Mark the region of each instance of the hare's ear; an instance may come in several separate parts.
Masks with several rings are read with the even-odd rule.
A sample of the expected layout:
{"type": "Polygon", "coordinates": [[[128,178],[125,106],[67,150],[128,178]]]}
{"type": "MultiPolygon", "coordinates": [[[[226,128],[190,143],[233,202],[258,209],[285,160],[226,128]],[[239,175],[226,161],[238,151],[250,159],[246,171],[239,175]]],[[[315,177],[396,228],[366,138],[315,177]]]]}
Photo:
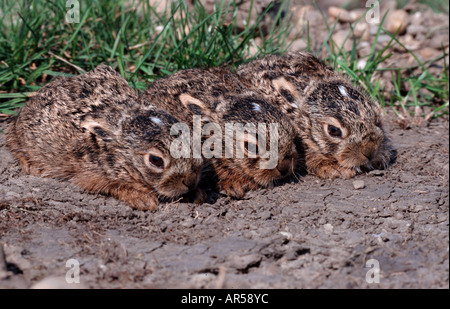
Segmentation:
{"type": "Polygon", "coordinates": [[[183,105],[189,109],[193,114],[198,115],[203,115],[207,114],[207,110],[204,103],[200,100],[191,96],[191,95],[184,93],[179,96],[179,99],[183,105]]]}
{"type": "Polygon", "coordinates": [[[108,125],[102,124],[102,123],[92,119],[86,119],[88,120],[84,120],[81,124],[82,125],[80,126],[88,131],[101,139],[106,142],[110,142],[116,139],[116,133],[111,130],[108,125]]]}
{"type": "Polygon", "coordinates": [[[283,77],[281,77],[276,79],[272,80],[272,83],[277,92],[281,94],[294,108],[298,108],[300,100],[299,99],[299,95],[295,85],[290,82],[283,77]]]}

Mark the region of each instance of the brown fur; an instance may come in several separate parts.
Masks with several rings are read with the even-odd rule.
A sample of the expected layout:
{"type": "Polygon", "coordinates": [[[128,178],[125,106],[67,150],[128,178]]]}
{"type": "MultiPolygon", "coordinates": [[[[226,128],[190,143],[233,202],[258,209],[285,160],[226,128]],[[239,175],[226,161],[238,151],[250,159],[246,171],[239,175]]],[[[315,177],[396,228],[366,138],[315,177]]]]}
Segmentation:
{"type": "Polygon", "coordinates": [[[91,72],[75,77],[57,79],[42,88],[21,110],[18,116],[11,124],[7,133],[7,144],[26,172],[36,175],[65,179],[77,184],[88,191],[110,194],[138,209],[155,209],[158,204],[158,198],[172,198],[182,195],[195,188],[199,180],[202,163],[202,159],[174,159],[170,157],[169,146],[173,138],[170,134],[170,126],[178,121],[166,112],[147,104],[145,109],[139,108],[135,101],[138,96],[122,77],[109,67],[101,65],[91,72]],[[144,160],[149,153],[156,154],[164,160],[164,169],[156,168],[144,160]],[[157,118],[157,122],[150,120],[157,118]]]}
{"type": "Polygon", "coordinates": [[[385,168],[394,160],[395,153],[382,127],[381,120],[381,111],[379,107],[363,90],[356,87],[345,77],[337,73],[309,53],[293,52],[280,57],[272,55],[253,61],[238,68],[236,72],[246,86],[263,94],[265,98],[281,108],[292,120],[302,141],[305,154],[306,170],[323,178],[333,178],[337,177],[350,178],[360,171],[385,168]],[[343,134],[340,138],[331,136],[327,131],[330,125],[338,127],[343,134]]]}
{"type": "Polygon", "coordinates": [[[256,124],[261,123],[277,123],[279,136],[278,147],[278,166],[273,169],[259,169],[260,158],[224,158],[212,158],[210,162],[217,176],[219,188],[223,190],[232,197],[241,198],[247,190],[268,186],[282,178],[291,175],[297,160],[297,153],[294,143],[294,129],[287,117],[282,114],[281,110],[265,101],[263,97],[254,92],[244,88],[234,73],[222,68],[209,70],[193,69],[180,71],[166,78],[160,79],[151,84],[147,90],[141,97],[151,102],[158,107],[166,110],[192,127],[193,115],[201,115],[205,121],[201,124],[211,121],[219,124],[225,134],[224,124],[233,122],[245,124],[250,123],[256,124]],[[254,106],[259,106],[260,110],[255,111],[254,106]]]}

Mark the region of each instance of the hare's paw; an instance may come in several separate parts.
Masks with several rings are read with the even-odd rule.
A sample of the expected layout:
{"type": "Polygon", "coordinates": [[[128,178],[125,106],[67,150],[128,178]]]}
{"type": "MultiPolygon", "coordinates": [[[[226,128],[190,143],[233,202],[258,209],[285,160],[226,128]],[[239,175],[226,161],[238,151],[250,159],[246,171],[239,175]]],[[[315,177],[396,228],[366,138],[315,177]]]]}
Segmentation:
{"type": "Polygon", "coordinates": [[[346,179],[348,179],[352,178],[357,174],[356,170],[347,168],[340,168],[339,171],[339,177],[346,179]]]}
{"type": "Polygon", "coordinates": [[[28,174],[35,176],[42,174],[42,169],[37,166],[38,165],[33,165],[26,157],[19,155],[17,156],[20,165],[25,173],[28,174]]]}
{"type": "Polygon", "coordinates": [[[218,186],[219,184],[219,189],[225,191],[225,194],[233,198],[239,199],[243,198],[246,192],[250,190],[256,189],[259,187],[253,181],[249,179],[245,180],[241,179],[240,180],[232,179],[227,179],[219,181],[218,186]]]}
{"type": "Polygon", "coordinates": [[[117,197],[121,200],[129,204],[133,208],[139,210],[150,210],[152,211],[157,209],[159,203],[156,195],[151,193],[145,192],[134,191],[126,189],[117,192],[117,197]]]}
{"type": "Polygon", "coordinates": [[[356,171],[354,169],[344,168],[339,166],[333,165],[325,165],[315,168],[312,172],[312,174],[314,174],[324,179],[330,179],[341,178],[348,179],[353,177],[356,175],[356,171]]]}
{"type": "Polygon", "coordinates": [[[244,197],[246,191],[242,184],[240,183],[234,183],[230,182],[222,183],[219,182],[219,184],[220,188],[224,191],[226,195],[235,198],[240,199],[244,197]]]}

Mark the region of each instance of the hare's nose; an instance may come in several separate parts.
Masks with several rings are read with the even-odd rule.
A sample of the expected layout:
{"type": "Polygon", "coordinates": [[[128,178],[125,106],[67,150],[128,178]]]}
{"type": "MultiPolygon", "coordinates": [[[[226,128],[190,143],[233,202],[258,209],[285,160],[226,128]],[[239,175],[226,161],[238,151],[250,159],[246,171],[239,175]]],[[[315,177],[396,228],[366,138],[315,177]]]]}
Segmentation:
{"type": "Polygon", "coordinates": [[[290,159],[286,159],[284,160],[278,164],[277,168],[280,173],[282,177],[286,176],[290,173],[291,169],[291,161],[290,159]]]}
{"type": "Polygon", "coordinates": [[[373,153],[363,153],[364,157],[366,157],[368,161],[372,161],[373,157],[373,153]]]}
{"type": "Polygon", "coordinates": [[[371,161],[374,157],[375,151],[375,147],[366,147],[362,149],[361,152],[364,156],[365,158],[366,156],[367,160],[371,161]]]}
{"type": "Polygon", "coordinates": [[[197,185],[197,175],[193,174],[187,176],[183,179],[182,183],[191,190],[195,188],[197,185]]]}

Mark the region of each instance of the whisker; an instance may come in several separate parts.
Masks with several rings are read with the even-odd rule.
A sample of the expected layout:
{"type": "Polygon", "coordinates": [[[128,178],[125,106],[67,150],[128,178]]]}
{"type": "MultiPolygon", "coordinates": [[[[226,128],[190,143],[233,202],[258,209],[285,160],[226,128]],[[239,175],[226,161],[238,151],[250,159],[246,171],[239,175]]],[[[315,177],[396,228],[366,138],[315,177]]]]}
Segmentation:
{"type": "Polygon", "coordinates": [[[156,190],[155,188],[154,190],[152,190],[145,194],[146,195],[148,195],[157,191],[156,190]]]}
{"type": "Polygon", "coordinates": [[[295,169],[294,159],[292,157],[291,172],[292,172],[291,175],[292,175],[291,177],[292,180],[292,176],[299,182],[300,180],[300,178],[298,177],[296,172],[295,169]]]}

